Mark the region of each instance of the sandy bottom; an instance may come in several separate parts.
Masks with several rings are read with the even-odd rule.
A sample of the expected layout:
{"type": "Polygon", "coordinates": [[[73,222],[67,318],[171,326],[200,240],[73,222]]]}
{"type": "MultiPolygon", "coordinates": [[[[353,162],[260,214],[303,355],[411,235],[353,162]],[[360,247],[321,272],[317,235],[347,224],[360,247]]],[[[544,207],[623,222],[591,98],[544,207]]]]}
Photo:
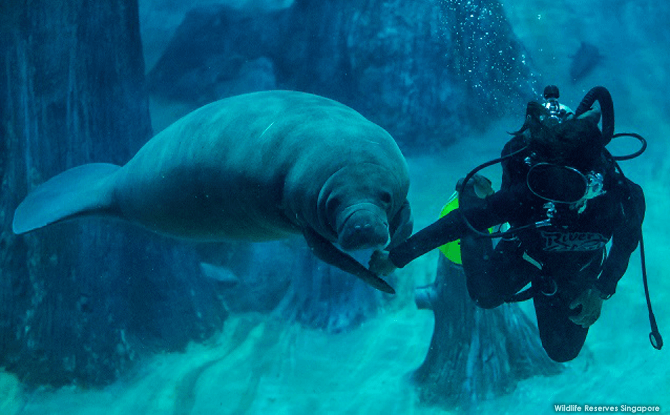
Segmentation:
{"type": "MultiPolygon", "coordinates": [[[[8,374],[0,381],[1,409],[3,414],[266,414],[305,414],[326,413],[349,414],[431,414],[446,413],[439,408],[423,406],[417,399],[416,389],[409,380],[409,374],[422,362],[431,336],[433,321],[432,313],[406,308],[372,320],[352,332],[334,335],[307,329],[259,315],[243,315],[231,317],[222,333],[208,344],[192,346],[186,353],[155,356],[132,377],[101,390],[83,390],[72,388],[24,393],[8,374]]],[[[496,414],[519,413],[554,413],[553,404],[659,405],[666,412],[670,407],[670,370],[667,351],[656,352],[647,344],[643,307],[637,304],[626,316],[610,308],[592,331],[586,351],[559,376],[532,378],[522,382],[512,394],[481,403],[475,412],[496,414]]]]}

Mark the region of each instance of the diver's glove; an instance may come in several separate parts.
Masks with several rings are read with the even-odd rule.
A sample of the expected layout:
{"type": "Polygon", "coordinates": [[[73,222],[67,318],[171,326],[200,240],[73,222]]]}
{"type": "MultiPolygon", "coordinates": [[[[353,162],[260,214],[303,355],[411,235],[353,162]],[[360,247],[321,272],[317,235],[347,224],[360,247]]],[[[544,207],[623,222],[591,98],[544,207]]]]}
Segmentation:
{"type": "Polygon", "coordinates": [[[585,328],[587,328],[593,324],[600,317],[603,300],[603,296],[597,288],[592,288],[583,291],[576,299],[574,299],[570,305],[570,309],[575,309],[581,305],[582,308],[579,314],[569,317],[572,322],[585,328]]]}
{"type": "Polygon", "coordinates": [[[379,275],[386,276],[394,272],[397,268],[390,260],[388,251],[375,250],[371,256],[369,263],[369,269],[373,274],[379,275]]]}

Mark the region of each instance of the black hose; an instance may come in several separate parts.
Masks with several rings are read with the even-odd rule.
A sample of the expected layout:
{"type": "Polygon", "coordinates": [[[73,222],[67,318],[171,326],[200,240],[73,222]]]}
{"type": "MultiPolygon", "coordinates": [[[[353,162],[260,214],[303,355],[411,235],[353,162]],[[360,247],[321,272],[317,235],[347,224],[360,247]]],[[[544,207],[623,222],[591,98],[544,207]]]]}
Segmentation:
{"type": "MultiPolygon", "coordinates": [[[[658,328],[652,308],[648,285],[646,263],[646,259],[642,229],[640,229],[640,241],[639,239],[640,248],[641,270],[649,317],[651,330],[649,337],[652,347],[660,351],[663,345],[663,340],[658,328]]],[[[618,163],[614,161],[615,166],[621,176],[625,178],[622,170],[618,163]]],[[[646,140],[642,142],[646,144],[646,140]]],[[[610,154],[609,157],[613,157],[610,154]]]]}
{"type": "Polygon", "coordinates": [[[663,340],[658,328],[654,314],[652,310],[647,278],[646,265],[644,249],[644,244],[642,234],[640,234],[640,242],[641,264],[642,273],[644,289],[648,308],[651,331],[649,335],[650,342],[655,349],[660,350],[663,346],[663,340]]]}
{"type": "Polygon", "coordinates": [[[585,96],[575,111],[575,116],[578,117],[590,109],[595,101],[599,102],[602,115],[602,127],[603,145],[607,145],[611,140],[614,134],[614,111],[612,98],[608,90],[602,86],[595,86],[585,96]]]}
{"type": "Polygon", "coordinates": [[[645,138],[640,135],[636,133],[618,133],[614,134],[612,138],[627,136],[633,137],[639,140],[641,144],[641,148],[637,151],[629,155],[619,156],[612,156],[612,159],[618,161],[623,161],[633,159],[641,155],[645,151],[647,147],[647,142],[645,138]]]}
{"type": "MultiPolygon", "coordinates": [[[[501,157],[482,164],[476,167],[467,174],[461,183],[457,190],[460,195],[463,192],[467,183],[476,173],[485,168],[494,165],[510,158],[528,149],[529,145],[527,145],[511,153],[501,157]]],[[[459,211],[464,222],[468,229],[480,237],[491,238],[502,237],[506,232],[485,233],[478,230],[472,225],[463,212],[462,205],[459,211]]]]}

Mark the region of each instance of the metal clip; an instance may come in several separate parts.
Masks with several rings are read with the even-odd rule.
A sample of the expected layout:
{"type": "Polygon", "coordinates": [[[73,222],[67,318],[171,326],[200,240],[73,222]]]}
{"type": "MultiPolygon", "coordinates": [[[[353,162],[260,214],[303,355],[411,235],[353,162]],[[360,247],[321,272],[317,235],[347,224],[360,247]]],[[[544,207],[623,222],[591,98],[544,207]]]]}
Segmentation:
{"type": "Polygon", "coordinates": [[[557,212],[555,204],[552,202],[548,202],[543,205],[543,208],[547,209],[547,211],[546,213],[548,218],[554,218],[557,212]]]}
{"type": "Polygon", "coordinates": [[[551,219],[544,219],[546,220],[539,221],[534,224],[535,227],[537,228],[551,226],[551,219]]]}

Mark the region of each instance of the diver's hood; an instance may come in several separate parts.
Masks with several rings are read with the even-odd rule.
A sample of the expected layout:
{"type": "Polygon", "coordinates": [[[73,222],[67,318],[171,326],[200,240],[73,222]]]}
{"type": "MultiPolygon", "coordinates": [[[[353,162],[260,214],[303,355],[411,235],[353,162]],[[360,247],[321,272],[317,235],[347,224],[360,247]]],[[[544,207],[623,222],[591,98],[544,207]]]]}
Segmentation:
{"type": "Polygon", "coordinates": [[[527,109],[527,127],[530,134],[530,148],[537,155],[539,159],[549,163],[573,167],[583,172],[591,170],[601,155],[606,143],[598,126],[600,114],[597,110],[591,110],[578,117],[571,114],[562,119],[550,116],[549,112],[542,104],[535,102],[529,102],[527,109]]]}

